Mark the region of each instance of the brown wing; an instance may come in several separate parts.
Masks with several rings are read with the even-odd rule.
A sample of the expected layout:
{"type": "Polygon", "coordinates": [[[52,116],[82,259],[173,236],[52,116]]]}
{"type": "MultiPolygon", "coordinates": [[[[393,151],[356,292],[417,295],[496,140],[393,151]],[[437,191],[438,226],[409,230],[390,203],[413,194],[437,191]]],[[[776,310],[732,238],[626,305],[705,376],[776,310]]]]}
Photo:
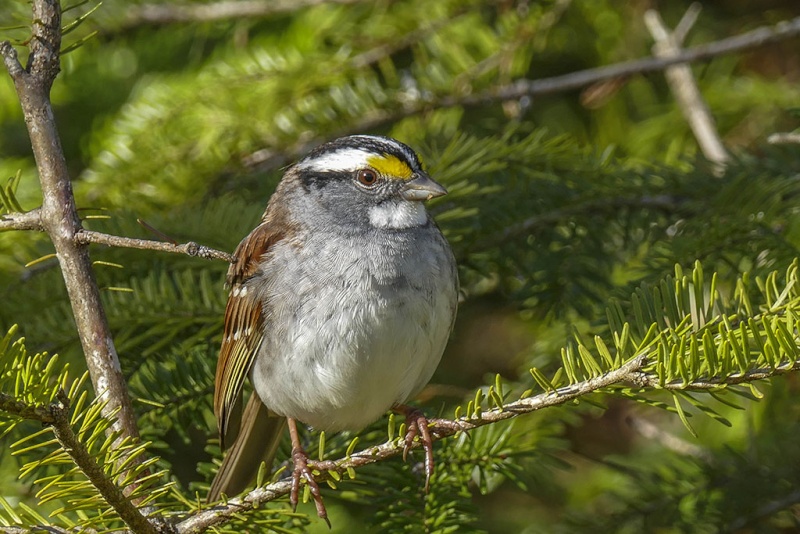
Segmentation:
{"type": "Polygon", "coordinates": [[[283,237],[282,233],[271,231],[266,223],[262,223],[241,242],[234,253],[234,261],[229,268],[227,282],[230,287],[230,293],[225,312],[222,342],[216,372],[214,400],[214,407],[222,447],[231,442],[227,435],[230,428],[238,428],[238,421],[232,421],[241,413],[236,413],[235,406],[239,402],[245,378],[249,372],[263,338],[263,313],[262,306],[253,288],[248,287],[247,283],[257,272],[259,263],[266,252],[283,237]]]}

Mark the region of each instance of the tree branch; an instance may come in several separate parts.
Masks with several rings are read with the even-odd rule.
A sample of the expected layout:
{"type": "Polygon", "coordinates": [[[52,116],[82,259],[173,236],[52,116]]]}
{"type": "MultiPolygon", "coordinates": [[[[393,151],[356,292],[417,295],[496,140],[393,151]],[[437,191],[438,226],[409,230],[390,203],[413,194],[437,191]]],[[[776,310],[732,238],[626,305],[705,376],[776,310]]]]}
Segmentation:
{"type": "MultiPolygon", "coordinates": [[[[720,139],[712,116],[702,96],[688,64],[684,63],[670,66],[665,69],[665,77],[682,113],[689,124],[705,158],[716,164],[716,170],[723,171],[729,157],[720,139]]],[[[652,9],[645,12],[644,19],[647,27],[655,41],[653,52],[657,58],[671,58],[680,55],[684,38],[695,22],[701,9],[700,4],[692,3],[674,32],[669,32],[659,13],[652,9]]]]}
{"type": "Polygon", "coordinates": [[[663,70],[672,65],[700,61],[761,46],[800,35],[800,17],[787,21],[783,21],[773,26],[764,26],[736,36],[682,50],[679,54],[668,58],[645,58],[538,80],[521,79],[511,84],[497,87],[472,95],[447,97],[438,101],[437,105],[444,107],[459,105],[476,105],[528,96],[539,96],[576,89],[607,79],[663,70]]]}
{"type": "MultiPolygon", "coordinates": [[[[104,498],[106,503],[114,509],[134,533],[157,534],[157,529],[141,513],[131,501],[126,498],[121,488],[109,477],[73,431],[70,421],[69,399],[62,390],[57,396],[58,400],[46,405],[36,405],[27,403],[5,393],[0,393],[0,410],[21,418],[38,421],[51,426],[55,437],[63,450],[68,454],[75,464],[104,498]]],[[[31,529],[19,529],[11,532],[29,532],[31,529]]],[[[53,528],[53,532],[68,532],[59,528],[53,528]]],[[[46,530],[52,527],[42,528],[46,530]]]]}
{"type": "Polygon", "coordinates": [[[207,22],[236,18],[253,18],[292,12],[322,4],[352,4],[361,2],[365,0],[235,0],[204,4],[144,4],[130,7],[122,28],[130,28],[142,25],[161,25],[174,23],[207,22]]]}
{"type": "MultiPolygon", "coordinates": [[[[414,102],[398,102],[390,109],[379,109],[365,115],[362,120],[334,133],[330,138],[375,129],[392,122],[430,110],[459,106],[472,107],[521,98],[542,96],[574,90],[606,80],[662,70],[674,65],[711,59],[715,57],[743,51],[800,35],[800,17],[787,21],[783,21],[773,26],[764,26],[736,36],[682,50],[674,56],[662,58],[652,57],[535,80],[520,79],[510,84],[496,86],[473,94],[449,96],[438,99],[421,100],[414,102]]],[[[283,165],[323,141],[320,137],[303,141],[283,150],[263,149],[242,157],[243,165],[259,172],[265,172],[283,165]]]]}
{"type": "Polygon", "coordinates": [[[82,229],[76,233],[75,238],[77,243],[84,244],[95,243],[118,247],[167,252],[180,254],[207,259],[223,260],[229,263],[233,261],[233,256],[227,252],[221,251],[193,242],[189,242],[182,244],[174,244],[165,242],[116,236],[82,229]]]}
{"type": "MultiPolygon", "coordinates": [[[[632,383],[641,387],[687,391],[717,389],[724,386],[751,382],[800,370],[800,360],[772,369],[756,369],[721,379],[698,380],[687,383],[675,381],[662,386],[655,374],[643,371],[647,363],[648,354],[644,353],[634,357],[619,368],[596,377],[551,391],[518,400],[493,409],[482,411],[453,420],[432,419],[430,429],[434,441],[483,426],[518,417],[541,409],[564,404],[587,394],[625,383],[632,383]]],[[[195,534],[228,521],[237,514],[249,511],[289,493],[291,489],[291,479],[278,481],[256,489],[241,497],[196,513],[176,525],[176,531],[180,534],[195,534]]],[[[364,449],[339,460],[314,462],[312,467],[323,473],[316,478],[321,481],[328,476],[326,471],[333,471],[343,476],[349,470],[403,455],[404,441],[398,439],[364,449]]],[[[413,447],[418,448],[422,445],[415,441],[413,447]]]]}
{"type": "Polygon", "coordinates": [[[157,534],[158,530],[143,516],[139,510],[124,494],[121,488],[115,484],[113,480],[106,476],[102,466],[98,464],[83,444],[74,433],[70,424],[68,407],[62,403],[51,407],[54,420],[52,424],[52,428],[55,436],[61,446],[69,455],[82,472],[103,497],[106,503],[113,508],[124,522],[134,533],[157,534]]]}
{"type": "Polygon", "coordinates": [[[752,369],[743,373],[736,373],[723,378],[710,378],[692,381],[687,383],[681,380],[675,380],[662,384],[656,375],[640,372],[632,372],[629,377],[631,382],[641,387],[645,387],[655,389],[674,390],[715,390],[721,387],[756,381],[800,370],[800,361],[796,361],[789,364],[771,369],[766,368],[752,369]]]}
{"type": "MultiPolygon", "coordinates": [[[[76,534],[78,530],[70,530],[50,525],[36,525],[29,527],[7,526],[0,526],[0,533],[5,534],[39,534],[43,533],[48,534],[76,534]]],[[[95,534],[96,531],[84,529],[80,531],[87,534],[95,534]]]]}
{"type": "Polygon", "coordinates": [[[767,138],[767,142],[771,144],[800,144],[800,132],[782,132],[780,133],[773,133],[767,138]]]}
{"type": "Polygon", "coordinates": [[[18,399],[12,395],[0,392],[0,411],[25,419],[34,420],[47,424],[51,424],[55,422],[52,409],[48,406],[38,405],[32,405],[18,399]]]}
{"type": "MultiPolygon", "coordinates": [[[[57,0],[33,0],[33,30],[27,67],[23,68],[18,62],[16,52],[8,42],[0,44],[0,53],[11,76],[21,104],[39,174],[44,203],[38,213],[38,222],[53,242],[67,289],[77,328],[94,388],[104,405],[103,414],[116,420],[112,430],[120,432],[120,437],[139,437],[135,416],[95,279],[87,248],[76,241],[75,236],[81,229],[66,163],[56,127],[49,91],[60,69],[59,54],[61,43],[61,6],[57,0]]],[[[17,214],[4,217],[3,227],[9,227],[9,220],[28,227],[37,215],[17,214]]]]}
{"type": "Polygon", "coordinates": [[[790,492],[780,499],[771,501],[759,507],[752,514],[734,519],[723,529],[719,532],[728,533],[733,533],[742,532],[746,527],[757,524],[759,520],[771,516],[777,512],[794,506],[800,503],[800,490],[795,490],[790,492]]]}
{"type": "MultiPolygon", "coordinates": [[[[502,409],[492,409],[453,420],[432,419],[431,433],[434,441],[453,435],[460,431],[467,431],[486,425],[509,419],[547,407],[563,404],[585,394],[628,380],[634,372],[641,370],[646,362],[645,356],[641,355],[632,359],[618,369],[582,382],[560,388],[555,392],[550,392],[526,398],[504,405],[502,409]]],[[[283,480],[253,490],[243,497],[229,500],[226,504],[217,506],[197,513],[176,525],[179,534],[199,533],[211,527],[227,522],[236,514],[257,508],[261,504],[274,500],[289,493],[291,486],[291,480],[283,480]]],[[[333,461],[314,462],[314,467],[326,471],[334,471],[341,474],[352,468],[356,468],[402,455],[404,447],[402,440],[393,440],[355,453],[348,457],[333,461]]],[[[414,449],[422,445],[415,441],[414,449]]]]}
{"type": "MultiPolygon", "coordinates": [[[[223,260],[229,263],[233,261],[232,255],[226,252],[218,250],[193,242],[178,244],[149,240],[124,237],[87,230],[81,228],[74,233],[74,242],[78,245],[87,245],[92,243],[118,247],[166,252],[180,254],[207,259],[223,260]]],[[[0,231],[11,230],[27,230],[44,231],[41,217],[40,208],[24,213],[12,213],[0,215],[0,231]]]]}

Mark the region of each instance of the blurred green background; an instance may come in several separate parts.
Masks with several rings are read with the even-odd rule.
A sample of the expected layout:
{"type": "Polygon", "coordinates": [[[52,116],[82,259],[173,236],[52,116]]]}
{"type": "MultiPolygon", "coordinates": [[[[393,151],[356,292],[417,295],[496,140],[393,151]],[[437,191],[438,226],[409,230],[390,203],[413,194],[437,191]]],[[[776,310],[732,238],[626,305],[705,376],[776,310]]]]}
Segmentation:
{"type": "MultiPolygon", "coordinates": [[[[560,364],[559,350],[575,331],[585,335],[605,332],[605,306],[611,297],[626,302],[637,283],[654,281],[698,259],[728,285],[739,273],[785,269],[798,254],[797,180],[800,169],[799,145],[771,146],[764,141],[771,133],[791,131],[800,126],[800,39],[793,38],[691,67],[733,161],[721,179],[705,161],[660,71],[550,95],[469,106],[441,106],[446,97],[462,98],[524,79],[539,79],[648,56],[653,42],[642,20],[646,9],[658,9],[669,26],[677,25],[689,1],[380,0],[300,4],[273,12],[198,20],[198,3],[88,2],[64,13],[65,25],[96,8],[64,41],[67,52],[51,96],[77,199],[86,227],[118,235],[159,239],[137,222],[139,218],[178,242],[193,241],[230,252],[256,223],[284,167],[319,142],[352,132],[391,135],[419,150],[433,175],[452,191],[431,207],[459,257],[464,300],[450,347],[422,401],[429,412],[446,414],[499,374],[515,389],[531,388],[530,366],[552,371],[560,364]],[[163,17],[164,13],[189,13],[189,21],[163,17]]],[[[671,414],[625,400],[597,398],[607,409],[586,404],[552,409],[474,433],[469,444],[439,446],[442,471],[434,496],[424,501],[413,463],[390,462],[362,470],[357,481],[325,493],[336,532],[386,531],[585,532],[795,532],[798,528],[800,465],[797,377],[789,376],[758,386],[766,397],[759,403],[742,400],[743,410],[719,405],[731,428],[703,416],[693,418],[697,439],[671,414]]],[[[223,263],[143,251],[91,247],[93,259],[121,265],[96,267],[120,357],[139,411],[141,430],[183,491],[201,490],[208,481],[212,455],[217,455],[210,401],[225,298],[223,263]]],[[[0,331],[18,323],[30,350],[59,353],[80,370],[82,357],[57,266],[52,259],[26,265],[53,252],[45,235],[25,232],[0,232],[0,331]]],[[[798,0],[708,0],[685,45],[702,44],[800,16],[798,0]]],[[[21,173],[17,196],[26,210],[40,204],[37,174],[20,108],[9,76],[0,76],[0,181],[21,173]]],[[[29,35],[29,3],[0,0],[0,38],[21,44],[29,35]]],[[[4,453],[0,459],[0,496],[36,505],[30,480],[16,480],[20,458],[4,453]]],[[[377,443],[386,436],[382,420],[362,436],[377,443]]],[[[291,523],[291,528],[326,531],[321,521],[291,523]]],[[[329,437],[331,452],[345,447],[349,436],[329,437]]]]}

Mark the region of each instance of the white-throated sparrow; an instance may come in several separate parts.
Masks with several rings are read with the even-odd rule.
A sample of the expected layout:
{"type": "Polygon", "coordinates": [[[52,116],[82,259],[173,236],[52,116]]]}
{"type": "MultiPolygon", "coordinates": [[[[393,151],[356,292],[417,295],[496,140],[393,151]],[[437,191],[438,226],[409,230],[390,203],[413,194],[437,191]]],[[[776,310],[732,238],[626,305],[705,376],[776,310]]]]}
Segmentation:
{"type": "Polygon", "coordinates": [[[430,437],[424,416],[402,404],[426,385],[440,361],[456,315],[458,283],[455,261],[448,243],[421,202],[447,193],[423,171],[418,156],[407,146],[390,138],[359,135],[341,138],[319,146],[285,172],[259,224],[237,247],[228,275],[230,294],[225,313],[223,338],[216,375],[214,406],[223,447],[235,439],[208,494],[211,500],[243,490],[254,475],[261,459],[273,457],[286,418],[292,439],[294,465],[292,501],[296,506],[300,478],[307,479],[321,517],[325,517],[324,506],[298,439],[295,420],[326,431],[359,430],[393,408],[408,416],[407,448],[417,434],[426,448],[426,471],[429,479],[433,464],[430,437]],[[248,374],[256,391],[241,414],[242,386],[248,374]]]}

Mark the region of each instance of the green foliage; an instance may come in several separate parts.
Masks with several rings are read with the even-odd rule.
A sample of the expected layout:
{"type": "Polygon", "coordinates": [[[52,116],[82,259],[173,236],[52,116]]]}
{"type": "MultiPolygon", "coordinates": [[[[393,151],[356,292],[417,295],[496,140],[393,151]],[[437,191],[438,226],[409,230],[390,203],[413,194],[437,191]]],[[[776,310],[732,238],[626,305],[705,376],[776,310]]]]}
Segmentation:
{"type": "Polygon", "coordinates": [[[56,396],[66,388],[73,394],[78,391],[83,380],[68,383],[68,366],[59,366],[58,357],[42,353],[31,355],[26,350],[23,338],[16,338],[17,327],[13,326],[0,341],[0,389],[3,409],[0,413],[0,435],[6,435],[25,419],[36,419],[42,421],[51,420],[52,416],[48,411],[48,405],[56,400],[56,396]]]}
{"type": "MultiPolygon", "coordinates": [[[[485,427],[436,444],[437,468],[430,495],[424,495],[418,453],[348,473],[324,494],[336,527],[346,531],[696,531],[791,528],[800,452],[792,439],[800,430],[796,380],[776,378],[765,395],[751,382],[790,373],[798,363],[798,156],[796,147],[762,146],[767,134],[797,129],[798,87],[781,74],[796,71],[796,54],[791,41],[691,66],[732,159],[721,177],[697,156],[696,143],[660,73],[632,77],[576,92],[465,106],[459,100],[526,78],[539,79],[648,55],[652,43],[641,22],[642,2],[378,1],[320,5],[267,16],[152,25],[134,19],[138,2],[82,3],[65,7],[62,72],[53,89],[55,112],[84,224],[93,231],[158,240],[137,219],[179,242],[193,241],[228,251],[254,226],[284,167],[321,139],[361,132],[393,135],[419,149],[430,171],[451,193],[429,205],[458,256],[463,297],[461,318],[475,314],[459,352],[446,355],[443,368],[465,368],[464,380],[438,373],[439,392],[424,410],[467,417],[502,409],[519,398],[546,397],[647,355],[636,380],[602,389],[565,406],[485,427]],[[663,434],[649,438],[633,435],[627,419],[652,420],[663,434]],[[675,440],[692,446],[672,450],[675,440]]],[[[85,365],[60,273],[45,235],[2,231],[0,238],[0,330],[16,324],[32,354],[10,332],[0,345],[3,440],[15,446],[0,464],[0,521],[7,525],[115,528],[123,526],[52,438],[51,429],[23,419],[44,417],[68,395],[72,427],[108,476],[115,476],[120,455],[143,450],[152,474],[137,491],[161,514],[198,511],[219,454],[210,404],[225,297],[225,263],[137,250],[92,246],[91,254],[144,441],[112,449],[98,402],[66,375],[68,366],[80,376],[85,365]],[[20,493],[19,473],[37,496],[20,493]]],[[[35,165],[12,83],[0,76],[0,215],[34,209],[40,202],[35,165]]],[[[686,42],[695,45],[796,16],[794,3],[778,0],[767,10],[740,2],[707,6],[686,42]]],[[[292,514],[282,500],[216,528],[219,532],[317,530],[309,504],[292,514]]],[[[331,460],[387,440],[386,422],[381,420],[357,435],[303,433],[305,447],[331,460]]],[[[12,39],[24,60],[31,22],[29,3],[0,0],[0,39],[12,39]]],[[[689,2],[662,5],[664,18],[674,26],[689,2]]],[[[403,426],[391,420],[388,439],[398,440],[403,426]]],[[[117,482],[128,485],[137,468],[117,482]]],[[[285,442],[278,459],[290,457],[285,442]]]]}
{"type": "MultiPolygon", "coordinates": [[[[120,439],[120,432],[111,430],[114,420],[102,415],[103,401],[96,399],[92,400],[83,388],[87,373],[76,380],[69,381],[68,366],[59,367],[57,357],[42,353],[28,355],[22,338],[14,340],[16,328],[12,328],[0,342],[0,386],[2,410],[0,417],[0,435],[7,436],[24,420],[35,420],[45,424],[41,430],[29,434],[9,445],[12,455],[32,459],[21,464],[19,475],[21,479],[32,480],[37,490],[35,495],[39,508],[57,502],[47,514],[63,529],[90,526],[95,529],[120,526],[119,518],[87,476],[84,470],[76,464],[75,447],[64,443],[54,432],[53,427],[61,424],[60,412],[68,409],[71,415],[62,419],[67,432],[73,433],[87,453],[86,461],[100,466],[103,474],[127,492],[129,499],[138,499],[142,506],[154,502],[169,491],[171,484],[164,482],[165,472],[151,469],[160,459],[147,455],[148,442],[138,443],[128,438],[120,439]],[[133,460],[141,456],[148,458],[138,463],[133,460]]],[[[51,521],[23,502],[13,507],[4,498],[1,502],[0,522],[7,526],[50,525],[51,521]]]]}

